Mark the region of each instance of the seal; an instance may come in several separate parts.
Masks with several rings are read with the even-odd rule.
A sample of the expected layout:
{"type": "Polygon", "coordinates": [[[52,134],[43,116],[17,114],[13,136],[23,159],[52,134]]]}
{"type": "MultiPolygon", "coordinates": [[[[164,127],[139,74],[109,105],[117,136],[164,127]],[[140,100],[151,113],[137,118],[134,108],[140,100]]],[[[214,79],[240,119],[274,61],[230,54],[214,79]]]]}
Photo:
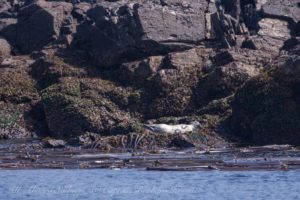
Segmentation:
{"type": "Polygon", "coordinates": [[[144,128],[151,132],[156,133],[170,133],[168,134],[183,133],[195,132],[199,129],[197,128],[203,128],[200,122],[196,121],[195,121],[190,124],[169,125],[165,124],[144,124],[144,128]]]}

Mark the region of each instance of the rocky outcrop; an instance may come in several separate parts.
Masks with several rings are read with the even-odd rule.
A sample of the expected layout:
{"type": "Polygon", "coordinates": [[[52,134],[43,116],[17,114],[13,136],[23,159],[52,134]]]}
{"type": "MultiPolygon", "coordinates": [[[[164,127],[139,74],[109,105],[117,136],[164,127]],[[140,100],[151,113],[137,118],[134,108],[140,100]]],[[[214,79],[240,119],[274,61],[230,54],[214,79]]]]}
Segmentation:
{"type": "Polygon", "coordinates": [[[277,19],[267,18],[263,18],[258,22],[259,30],[256,36],[250,37],[252,38],[247,41],[250,46],[250,48],[261,50],[265,52],[271,53],[274,55],[278,55],[280,51],[284,46],[286,41],[290,40],[292,37],[290,33],[289,24],[287,21],[277,19]]]}
{"type": "Polygon", "coordinates": [[[41,106],[39,93],[35,87],[36,82],[29,74],[29,65],[30,61],[29,58],[23,57],[13,58],[9,59],[5,59],[2,63],[0,67],[0,138],[23,138],[37,136],[37,134],[47,134],[47,130],[45,124],[43,110],[41,106]]]}
{"type": "Polygon", "coordinates": [[[271,64],[272,68],[268,71],[249,81],[236,93],[233,103],[232,125],[237,134],[246,138],[250,141],[257,143],[264,144],[278,143],[283,144],[288,143],[295,144],[299,144],[299,133],[300,129],[299,125],[300,113],[299,97],[300,61],[299,46],[291,54],[282,56],[271,64]]]}
{"type": "Polygon", "coordinates": [[[103,1],[92,6],[88,9],[85,4],[81,4],[76,11],[76,16],[80,19],[86,19],[77,26],[78,31],[73,42],[74,48],[84,48],[91,56],[101,68],[107,68],[118,65],[125,61],[129,61],[151,55],[164,54],[168,52],[190,48],[191,44],[196,44],[205,38],[205,24],[204,13],[207,2],[203,0],[189,1],[184,2],[167,0],[161,1],[155,1],[140,0],[136,1],[123,1],[111,2],[103,1]]]}
{"type": "Polygon", "coordinates": [[[127,111],[122,109],[122,104],[127,105],[126,96],[130,96],[129,92],[122,88],[114,86],[114,84],[107,81],[97,79],[89,78],[79,80],[71,77],[60,78],[59,83],[54,84],[42,91],[42,98],[49,129],[53,136],[60,137],[67,137],[80,135],[86,131],[99,133],[104,135],[126,133],[131,129],[131,125],[135,123],[134,120],[127,111]]]}
{"type": "MultiPolygon", "coordinates": [[[[175,124],[184,118],[186,123],[196,120],[202,121],[205,127],[201,132],[191,137],[204,144],[203,138],[210,137],[209,141],[222,137],[236,131],[236,136],[241,136],[240,132],[255,142],[266,143],[291,141],[285,138],[294,138],[291,131],[296,131],[298,127],[288,129],[288,124],[296,123],[297,115],[290,110],[286,114],[279,114],[289,108],[275,107],[277,101],[274,95],[281,96],[297,86],[297,69],[289,69],[290,63],[297,63],[297,52],[295,48],[299,43],[300,28],[299,24],[299,3],[295,1],[258,0],[254,1],[226,0],[218,1],[196,0],[126,0],[110,1],[106,0],[90,1],[20,1],[0,1],[0,100],[1,104],[0,127],[0,135],[5,138],[28,137],[45,133],[52,137],[80,142],[81,136],[92,134],[106,140],[113,134],[119,142],[125,136],[129,142],[133,137],[139,138],[145,134],[141,124],[148,122],[159,122],[163,119],[168,119],[165,123],[175,124]],[[286,128],[286,136],[278,133],[284,129],[272,129],[270,119],[286,128]],[[294,120],[290,121],[280,118],[287,115],[294,120]],[[247,103],[252,101],[254,107],[247,107],[247,103]],[[290,74],[285,70],[296,71],[290,74]],[[276,86],[271,80],[276,80],[276,86]],[[274,112],[278,117],[273,118],[274,112]]],[[[180,141],[177,146],[195,144],[195,140],[190,141],[178,136],[154,136],[146,135],[141,146],[147,146],[152,141],[164,141],[160,146],[176,146],[170,141],[180,141]]],[[[101,142],[101,147],[114,146],[109,142],[101,142]]],[[[292,99],[295,95],[289,94],[283,98],[292,99]]],[[[298,104],[295,99],[290,105],[298,104]]],[[[125,148],[135,148],[132,144],[125,148]]]]}
{"type": "Polygon", "coordinates": [[[198,84],[197,89],[194,94],[195,96],[195,100],[199,106],[205,106],[209,102],[213,100],[223,98],[232,95],[244,82],[253,77],[261,73],[265,70],[265,65],[272,59],[272,55],[268,54],[269,53],[257,50],[241,49],[239,51],[233,50],[224,50],[218,53],[214,56],[212,60],[213,64],[210,66],[205,68],[206,73],[202,78],[201,76],[198,84]]]}
{"type": "Polygon", "coordinates": [[[10,41],[13,44],[24,53],[29,53],[35,50],[39,50],[46,45],[52,41],[59,39],[59,36],[69,34],[73,31],[73,19],[71,16],[72,4],[64,2],[49,2],[41,0],[34,3],[24,7],[19,10],[18,14],[17,23],[14,28],[11,28],[7,30],[3,30],[4,34],[9,36],[10,41]]]}

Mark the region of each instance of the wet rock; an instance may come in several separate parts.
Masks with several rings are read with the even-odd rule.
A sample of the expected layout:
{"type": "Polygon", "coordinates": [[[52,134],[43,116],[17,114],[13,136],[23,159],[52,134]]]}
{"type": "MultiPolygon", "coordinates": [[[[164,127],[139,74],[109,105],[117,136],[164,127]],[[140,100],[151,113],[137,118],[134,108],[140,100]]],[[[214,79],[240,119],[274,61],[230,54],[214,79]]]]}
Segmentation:
{"type": "Polygon", "coordinates": [[[236,93],[233,103],[233,107],[232,124],[233,128],[238,135],[243,137],[250,141],[257,143],[268,144],[276,143],[283,144],[287,143],[300,145],[299,134],[299,121],[300,117],[299,106],[299,66],[300,68],[299,46],[288,55],[283,55],[271,64],[272,68],[268,71],[249,81],[236,93]]]}
{"type": "Polygon", "coordinates": [[[126,97],[126,91],[116,87],[110,82],[99,79],[87,78],[79,80],[75,78],[67,77],[62,77],[59,82],[48,87],[42,91],[42,99],[49,129],[52,135],[59,137],[63,137],[76,136],[82,134],[87,131],[102,134],[113,134],[125,132],[126,134],[127,125],[131,119],[130,114],[119,107],[123,103],[124,94],[126,97]]]}
{"type": "Polygon", "coordinates": [[[44,142],[44,146],[48,148],[64,148],[66,144],[66,142],[64,140],[50,139],[44,142]]]}

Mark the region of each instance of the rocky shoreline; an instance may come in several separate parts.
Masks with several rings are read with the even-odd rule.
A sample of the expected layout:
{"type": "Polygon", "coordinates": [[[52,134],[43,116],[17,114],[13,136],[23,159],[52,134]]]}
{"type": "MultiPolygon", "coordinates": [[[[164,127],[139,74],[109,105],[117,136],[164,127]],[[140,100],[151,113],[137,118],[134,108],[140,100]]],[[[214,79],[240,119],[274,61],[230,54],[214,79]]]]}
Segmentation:
{"type": "Polygon", "coordinates": [[[51,147],[71,146],[104,150],[118,148],[127,148],[151,151],[160,148],[180,148],[197,147],[203,145],[212,147],[233,142],[244,142],[257,145],[270,144],[300,144],[300,101],[299,97],[300,67],[300,3],[295,0],[233,0],[118,0],[114,1],[102,0],[55,0],[51,1],[37,0],[0,0],[0,140],[24,138],[40,138],[51,147]],[[204,126],[198,133],[184,134],[158,134],[144,132],[143,123],[161,123],[172,124],[189,123],[196,120],[204,126]]]}

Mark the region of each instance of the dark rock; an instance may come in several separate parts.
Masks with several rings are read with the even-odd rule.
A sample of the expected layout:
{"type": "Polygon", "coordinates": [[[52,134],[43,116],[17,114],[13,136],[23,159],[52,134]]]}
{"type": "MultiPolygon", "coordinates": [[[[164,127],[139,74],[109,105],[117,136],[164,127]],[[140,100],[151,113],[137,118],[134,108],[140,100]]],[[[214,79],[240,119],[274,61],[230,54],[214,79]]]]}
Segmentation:
{"type": "Polygon", "coordinates": [[[236,35],[241,35],[248,34],[248,30],[244,23],[240,22],[241,10],[241,6],[237,4],[241,1],[234,1],[234,3],[231,1],[223,1],[224,4],[216,3],[216,9],[210,9],[211,11],[206,14],[206,38],[212,40],[218,39],[224,48],[229,48],[238,45],[236,42],[236,35]]]}
{"type": "Polygon", "coordinates": [[[261,73],[265,70],[265,66],[273,57],[272,55],[258,50],[241,49],[237,51],[233,49],[229,50],[224,50],[217,53],[212,59],[213,63],[211,67],[212,69],[205,76],[199,77],[199,80],[197,88],[194,94],[198,107],[205,106],[209,102],[213,100],[223,98],[231,95],[245,82],[251,78],[261,73]]]}
{"type": "Polygon", "coordinates": [[[127,63],[123,63],[120,68],[119,71],[120,78],[124,84],[133,84],[137,86],[138,87],[142,87],[145,82],[150,80],[154,75],[156,75],[163,62],[164,57],[162,56],[153,56],[148,58],[147,58],[140,61],[136,61],[127,63]]]}
{"type": "MultiPolygon", "coordinates": [[[[58,38],[61,33],[61,29],[64,29],[65,33],[68,32],[66,29],[72,25],[72,19],[71,14],[72,8],[72,4],[67,3],[63,2],[49,2],[41,0],[34,3],[24,7],[19,11],[18,16],[18,21],[16,29],[16,33],[15,38],[11,39],[11,43],[18,47],[23,53],[29,53],[35,50],[40,49],[46,45],[50,42],[58,38]]],[[[6,34],[14,34],[13,30],[6,34]]]]}
{"type": "Polygon", "coordinates": [[[7,62],[4,66],[0,81],[0,98],[8,102],[19,103],[28,103],[37,101],[40,98],[37,89],[35,88],[36,82],[29,74],[29,68],[25,61],[18,58],[13,57],[8,61],[4,60],[2,63],[6,61],[7,62]]]}
{"type": "Polygon", "coordinates": [[[78,3],[80,4],[75,4],[72,12],[72,16],[78,20],[80,22],[87,19],[87,18],[86,14],[89,9],[91,8],[91,4],[87,3],[78,3]]]}
{"type": "Polygon", "coordinates": [[[242,14],[242,18],[245,24],[251,33],[257,33],[257,32],[259,29],[258,25],[258,21],[262,18],[261,14],[261,10],[262,4],[264,1],[243,1],[241,2],[242,14]]]}
{"type": "Polygon", "coordinates": [[[181,115],[192,108],[193,106],[191,102],[193,94],[193,90],[197,85],[198,81],[198,77],[201,73],[202,68],[203,64],[201,58],[198,54],[196,49],[192,49],[187,51],[176,53],[170,53],[165,57],[163,65],[161,67],[153,77],[150,82],[146,87],[146,91],[148,91],[148,96],[145,97],[144,113],[147,118],[155,118],[165,116],[177,116],[181,115]]]}
{"type": "Polygon", "coordinates": [[[59,137],[67,137],[80,135],[87,131],[97,133],[104,135],[111,134],[120,134],[119,132],[126,133],[126,130],[132,119],[128,112],[124,111],[120,107],[122,103],[126,103],[126,95],[128,95],[126,90],[117,87],[108,81],[106,81],[99,79],[87,78],[79,80],[76,78],[65,77],[60,78],[59,82],[48,87],[42,91],[42,98],[46,117],[50,133],[54,136],[59,137]],[[119,131],[117,130],[119,126],[119,131]]]}
{"type": "Polygon", "coordinates": [[[197,49],[186,50],[188,51],[170,53],[165,56],[154,56],[138,61],[123,64],[118,71],[118,78],[122,84],[129,85],[142,90],[142,92],[135,95],[130,95],[129,100],[130,105],[133,104],[132,107],[137,107],[135,110],[148,119],[151,118],[155,118],[164,116],[175,115],[177,116],[183,113],[188,109],[191,109],[190,101],[193,92],[193,88],[197,85],[198,78],[197,77],[201,72],[203,63],[201,55],[198,54],[197,49]]]}
{"type": "Polygon", "coordinates": [[[293,54],[279,57],[276,61],[271,64],[272,68],[265,73],[247,82],[236,94],[233,103],[232,125],[237,135],[241,136],[254,143],[267,144],[277,143],[286,144],[286,143],[300,145],[299,135],[300,127],[299,128],[300,120],[299,90],[300,76],[300,62],[299,45],[293,54]]]}
{"type": "Polygon", "coordinates": [[[43,55],[38,56],[37,60],[31,65],[31,74],[34,79],[37,80],[40,89],[43,89],[55,83],[59,82],[59,78],[64,77],[70,77],[70,76],[79,78],[88,76],[87,75],[87,71],[85,69],[72,66],[66,62],[61,58],[57,56],[55,56],[56,51],[52,51],[54,50],[52,49],[48,50],[45,50],[41,52],[43,55]]]}
{"type": "Polygon", "coordinates": [[[40,103],[41,98],[36,87],[36,82],[29,74],[30,69],[29,66],[30,60],[26,57],[11,57],[10,59],[6,59],[2,62],[2,66],[0,68],[0,99],[1,103],[0,108],[0,134],[5,138],[26,138],[35,136],[38,134],[47,134],[47,129],[43,109],[40,103]]]}
{"type": "Polygon", "coordinates": [[[128,1],[122,2],[102,2],[89,9],[84,16],[85,7],[74,13],[79,19],[88,18],[91,20],[84,20],[77,28],[77,32],[73,46],[77,48],[79,46],[89,52],[99,66],[103,68],[108,68],[122,63],[128,61],[151,55],[163,54],[172,51],[190,48],[191,44],[195,44],[201,41],[205,38],[205,24],[204,13],[207,2],[203,0],[180,2],[182,1],[166,1],[163,7],[159,1],[151,1],[139,0],[132,3],[128,1]]]}
{"type": "Polygon", "coordinates": [[[15,39],[16,39],[17,25],[16,26],[17,21],[16,19],[12,19],[8,18],[10,19],[0,19],[0,33],[13,47],[14,43],[15,39]]]}

